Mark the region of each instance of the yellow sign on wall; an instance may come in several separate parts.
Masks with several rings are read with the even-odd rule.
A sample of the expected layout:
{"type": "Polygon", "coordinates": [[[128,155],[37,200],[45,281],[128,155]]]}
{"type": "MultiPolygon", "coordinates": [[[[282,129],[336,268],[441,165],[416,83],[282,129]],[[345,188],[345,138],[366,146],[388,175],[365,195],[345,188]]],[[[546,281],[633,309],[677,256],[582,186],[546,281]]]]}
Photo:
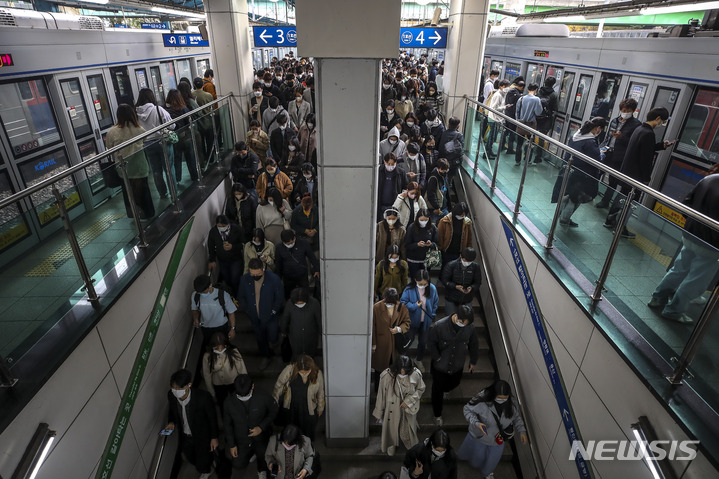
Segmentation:
{"type": "Polygon", "coordinates": [[[686,220],[683,215],[675,210],[664,205],[656,201],[653,209],[655,212],[664,217],[683,228],[685,224],[686,220]]]}
{"type": "MultiPolygon", "coordinates": [[[[52,203],[48,208],[43,211],[38,211],[38,217],[40,222],[43,226],[55,218],[59,216],[59,209],[56,203],[52,203]]],[[[69,195],[64,201],[66,209],[69,210],[74,206],[80,203],[79,193],[76,191],[69,195]]]]}

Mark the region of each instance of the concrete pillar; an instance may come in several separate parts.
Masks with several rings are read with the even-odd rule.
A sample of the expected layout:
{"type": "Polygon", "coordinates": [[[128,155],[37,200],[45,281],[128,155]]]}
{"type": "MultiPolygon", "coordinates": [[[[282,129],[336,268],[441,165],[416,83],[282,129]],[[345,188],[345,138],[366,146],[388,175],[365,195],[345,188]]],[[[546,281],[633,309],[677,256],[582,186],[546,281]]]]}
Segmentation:
{"type": "Polygon", "coordinates": [[[320,238],[322,289],[324,367],[327,400],[326,433],[328,444],[335,446],[366,444],[369,436],[370,402],[371,321],[372,317],[377,164],[380,99],[380,59],[398,55],[401,0],[333,0],[330,10],[325,0],[305,0],[297,3],[298,55],[315,57],[316,104],[318,132],[318,174],[320,185],[320,238]]]}
{"type": "Polygon", "coordinates": [[[451,0],[450,7],[449,21],[452,25],[449,31],[448,46],[445,57],[444,83],[445,92],[449,97],[447,102],[446,113],[447,118],[454,116],[464,119],[464,103],[463,94],[476,99],[480,87],[481,73],[490,2],[486,0],[451,0]]]}
{"type": "Polygon", "coordinates": [[[232,92],[236,95],[231,102],[231,112],[234,124],[236,137],[243,140],[249,128],[248,120],[249,96],[252,91],[253,72],[247,0],[205,0],[204,4],[207,17],[208,35],[212,54],[211,65],[215,75],[214,82],[219,96],[232,92]]]}

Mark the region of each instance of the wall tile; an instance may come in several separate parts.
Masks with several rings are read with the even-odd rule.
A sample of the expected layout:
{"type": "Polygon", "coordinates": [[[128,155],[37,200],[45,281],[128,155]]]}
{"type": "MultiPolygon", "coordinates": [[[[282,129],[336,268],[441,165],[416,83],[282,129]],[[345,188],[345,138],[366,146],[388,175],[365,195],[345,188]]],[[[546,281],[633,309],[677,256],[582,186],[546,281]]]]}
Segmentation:
{"type": "Polygon", "coordinates": [[[367,400],[364,395],[359,397],[328,397],[328,404],[332,405],[327,407],[327,411],[329,418],[330,437],[334,438],[357,437],[362,437],[362,433],[367,426],[369,419],[366,411],[367,400]]]}
{"type": "Polygon", "coordinates": [[[364,396],[368,391],[369,360],[370,336],[350,335],[325,335],[323,344],[326,348],[325,363],[325,376],[327,384],[327,394],[331,396],[364,396]]]}
{"type": "Polygon", "coordinates": [[[326,334],[355,334],[366,335],[371,333],[372,311],[371,307],[373,295],[373,262],[370,258],[363,260],[328,260],[323,262],[323,277],[338,279],[324,283],[323,324],[326,334]]]}

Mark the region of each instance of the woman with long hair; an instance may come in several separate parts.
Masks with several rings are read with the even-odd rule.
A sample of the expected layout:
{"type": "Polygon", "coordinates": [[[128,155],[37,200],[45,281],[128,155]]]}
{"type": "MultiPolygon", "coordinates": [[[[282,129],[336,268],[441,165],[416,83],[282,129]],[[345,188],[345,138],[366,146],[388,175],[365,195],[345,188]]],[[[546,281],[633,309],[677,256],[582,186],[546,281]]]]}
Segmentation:
{"type": "Polygon", "coordinates": [[[247,374],[247,370],[243,359],[238,349],[230,343],[226,334],[222,332],[214,332],[210,338],[209,343],[211,350],[205,353],[203,359],[202,364],[203,376],[207,390],[213,396],[222,412],[224,409],[224,403],[226,398],[234,389],[234,381],[237,376],[241,374],[247,374]]]}
{"type": "Polygon", "coordinates": [[[310,356],[303,354],[298,356],[295,362],[286,366],[280,374],[274,386],[273,396],[280,406],[285,424],[294,424],[298,426],[304,435],[314,440],[318,419],[324,412],[325,403],[323,373],[310,356]]]}
{"type": "Polygon", "coordinates": [[[382,220],[377,224],[376,241],[376,253],[375,260],[378,262],[385,258],[387,249],[393,245],[398,245],[401,259],[406,259],[406,253],[405,242],[406,230],[399,218],[399,212],[394,208],[391,207],[384,211],[382,220]]]}
{"type": "Polygon", "coordinates": [[[391,366],[382,372],[379,379],[379,386],[373,415],[382,426],[382,433],[381,450],[392,457],[401,440],[405,447],[409,450],[419,442],[417,435],[418,424],[416,416],[419,411],[421,397],[425,389],[425,385],[421,373],[414,365],[410,358],[404,355],[398,357],[391,366]]]}
{"type": "Polygon", "coordinates": [[[463,411],[465,417],[469,423],[469,431],[457,453],[460,459],[469,461],[470,465],[479,470],[481,475],[491,477],[501,458],[505,441],[511,439],[517,432],[523,445],[527,442],[526,430],[520,414],[513,400],[510,385],[502,380],[498,380],[492,385],[482,390],[476,395],[464,406],[463,411]]]}
{"type": "Polygon", "coordinates": [[[425,269],[420,269],[415,274],[411,282],[404,290],[401,297],[401,302],[405,304],[409,312],[410,322],[409,336],[408,341],[412,341],[416,335],[418,339],[416,362],[419,369],[424,373],[424,367],[422,363],[423,358],[430,327],[435,319],[437,312],[439,299],[437,289],[430,281],[429,272],[425,269]]]}
{"type": "MultiPolygon", "coordinates": [[[[172,119],[169,113],[163,108],[158,105],[153,91],[148,88],[142,88],[139,93],[135,107],[139,124],[146,130],[151,130],[163,124],[168,122],[172,119]]],[[[162,142],[162,132],[158,132],[144,139],[144,150],[152,172],[155,186],[161,199],[168,197],[168,187],[165,181],[165,167],[163,147],[162,142]]],[[[171,172],[167,172],[168,178],[168,182],[172,177],[171,172]]],[[[174,129],[175,125],[171,124],[167,129],[174,129]]],[[[172,158],[170,157],[170,164],[172,164],[172,158]]]]}
{"type": "MultiPolygon", "coordinates": [[[[198,181],[199,175],[198,175],[196,159],[194,154],[188,117],[176,122],[175,130],[179,140],[174,146],[174,158],[175,178],[178,183],[182,178],[182,165],[183,157],[192,181],[198,181]]],[[[180,117],[190,111],[183,98],[181,93],[176,89],[172,89],[167,93],[166,104],[167,110],[173,119],[180,117]]]]}
{"type": "Polygon", "coordinates": [[[393,288],[398,291],[402,291],[408,283],[408,273],[409,269],[406,261],[400,259],[400,251],[398,245],[392,245],[385,250],[387,256],[378,263],[375,270],[375,300],[378,301],[387,289],[393,288]]]}
{"type": "Polygon", "coordinates": [[[260,228],[254,228],[251,234],[253,238],[244,245],[244,273],[249,273],[249,263],[252,258],[259,258],[269,271],[274,271],[275,257],[275,245],[266,239],[264,231],[260,228]]]}
{"type": "Polygon", "coordinates": [[[313,469],[315,454],[310,438],[303,436],[301,429],[293,424],[288,424],[279,435],[271,435],[265,454],[265,461],[273,477],[281,478],[304,479],[313,474],[313,469]]]}
{"type": "Polygon", "coordinates": [[[266,239],[275,245],[281,242],[280,233],[288,227],[292,212],[291,208],[287,200],[283,198],[279,190],[272,188],[268,192],[266,197],[257,208],[256,217],[256,227],[260,228],[264,231],[266,239]]]}
{"type": "MultiPolygon", "coordinates": [[[[125,169],[134,201],[141,219],[150,219],[156,214],[148,182],[149,168],[143,147],[143,141],[136,141],[118,151],[114,156],[115,163],[121,178],[123,177],[120,170],[122,161],[126,162],[125,169]]],[[[106,138],[106,144],[109,149],[144,133],[145,129],[139,125],[138,118],[134,108],[127,104],[119,104],[116,114],[118,122],[108,132],[106,138]]],[[[123,180],[122,187],[123,197],[128,217],[132,218],[133,214],[130,204],[130,198],[123,180]]]]}
{"type": "Polygon", "coordinates": [[[450,438],[448,433],[442,429],[437,429],[426,439],[409,450],[405,456],[400,477],[410,477],[414,479],[457,479],[458,475],[457,460],[457,456],[450,443],[450,438]]]}

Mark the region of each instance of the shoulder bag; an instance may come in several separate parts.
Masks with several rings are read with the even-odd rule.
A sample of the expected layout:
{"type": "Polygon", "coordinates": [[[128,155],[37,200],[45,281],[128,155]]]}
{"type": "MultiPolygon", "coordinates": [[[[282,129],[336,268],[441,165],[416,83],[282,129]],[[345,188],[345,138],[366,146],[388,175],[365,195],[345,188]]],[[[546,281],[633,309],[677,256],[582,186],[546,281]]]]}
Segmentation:
{"type": "MultiPolygon", "coordinates": [[[[176,132],[172,130],[165,128],[162,132],[167,144],[173,145],[179,142],[179,138],[176,132]]],[[[159,126],[163,124],[159,111],[159,106],[156,104],[156,108],[159,126]]]]}
{"type": "Polygon", "coordinates": [[[442,263],[441,254],[436,244],[431,245],[426,253],[425,260],[425,266],[428,271],[434,269],[440,268],[442,263]]]}

